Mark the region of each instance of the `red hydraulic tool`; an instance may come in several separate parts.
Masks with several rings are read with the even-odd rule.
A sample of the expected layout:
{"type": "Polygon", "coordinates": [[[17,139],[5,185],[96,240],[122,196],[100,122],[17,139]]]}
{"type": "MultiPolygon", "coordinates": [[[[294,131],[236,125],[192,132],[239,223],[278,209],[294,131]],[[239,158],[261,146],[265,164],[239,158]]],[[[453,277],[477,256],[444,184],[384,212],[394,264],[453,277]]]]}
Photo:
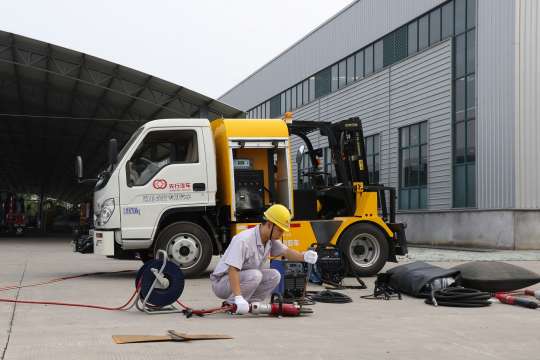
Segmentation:
{"type": "Polygon", "coordinates": [[[501,303],[503,303],[511,305],[515,305],[525,307],[532,309],[536,309],[539,307],[538,303],[534,301],[521,298],[505,293],[496,293],[495,296],[501,303]]]}

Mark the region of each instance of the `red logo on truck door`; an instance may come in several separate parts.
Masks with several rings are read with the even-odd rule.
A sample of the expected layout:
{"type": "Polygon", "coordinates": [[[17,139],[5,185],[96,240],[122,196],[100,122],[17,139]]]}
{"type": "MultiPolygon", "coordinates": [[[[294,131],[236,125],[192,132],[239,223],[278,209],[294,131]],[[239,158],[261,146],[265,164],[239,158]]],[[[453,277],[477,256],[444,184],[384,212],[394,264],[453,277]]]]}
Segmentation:
{"type": "Polygon", "coordinates": [[[167,181],[163,179],[157,179],[153,181],[153,187],[156,189],[163,189],[167,188],[167,181]]]}

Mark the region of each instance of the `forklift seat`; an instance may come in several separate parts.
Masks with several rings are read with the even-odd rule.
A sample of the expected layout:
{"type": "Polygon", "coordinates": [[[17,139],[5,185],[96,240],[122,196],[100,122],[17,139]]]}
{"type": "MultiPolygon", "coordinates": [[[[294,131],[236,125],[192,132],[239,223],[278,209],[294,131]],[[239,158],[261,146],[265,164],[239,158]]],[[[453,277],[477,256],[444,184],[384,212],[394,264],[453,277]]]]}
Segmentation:
{"type": "Polygon", "coordinates": [[[320,213],[321,217],[324,219],[328,219],[339,216],[351,216],[355,213],[354,204],[348,201],[354,193],[353,188],[349,186],[339,185],[319,190],[317,197],[320,202],[322,207],[320,213]]]}

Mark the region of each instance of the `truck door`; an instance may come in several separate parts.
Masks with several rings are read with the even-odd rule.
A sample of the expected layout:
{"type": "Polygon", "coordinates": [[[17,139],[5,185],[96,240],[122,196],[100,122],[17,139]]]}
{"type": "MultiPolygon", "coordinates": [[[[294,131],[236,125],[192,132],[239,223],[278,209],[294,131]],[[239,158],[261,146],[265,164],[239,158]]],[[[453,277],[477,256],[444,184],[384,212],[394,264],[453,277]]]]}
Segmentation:
{"type": "Polygon", "coordinates": [[[124,168],[119,172],[120,194],[120,203],[122,238],[127,239],[146,239],[150,238],[160,216],[167,208],[176,207],[191,207],[207,205],[209,200],[205,148],[203,142],[203,132],[201,128],[157,129],[149,131],[125,163],[124,168]]]}

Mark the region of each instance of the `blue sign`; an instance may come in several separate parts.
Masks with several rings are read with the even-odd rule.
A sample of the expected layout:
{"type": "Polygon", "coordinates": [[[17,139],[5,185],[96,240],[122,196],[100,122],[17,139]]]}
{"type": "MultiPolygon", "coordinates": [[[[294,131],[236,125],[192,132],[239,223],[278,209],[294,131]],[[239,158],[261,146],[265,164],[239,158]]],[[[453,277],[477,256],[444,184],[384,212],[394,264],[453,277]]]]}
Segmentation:
{"type": "Polygon", "coordinates": [[[126,215],[141,215],[141,211],[139,208],[133,207],[127,207],[123,209],[123,214],[126,215]]]}

